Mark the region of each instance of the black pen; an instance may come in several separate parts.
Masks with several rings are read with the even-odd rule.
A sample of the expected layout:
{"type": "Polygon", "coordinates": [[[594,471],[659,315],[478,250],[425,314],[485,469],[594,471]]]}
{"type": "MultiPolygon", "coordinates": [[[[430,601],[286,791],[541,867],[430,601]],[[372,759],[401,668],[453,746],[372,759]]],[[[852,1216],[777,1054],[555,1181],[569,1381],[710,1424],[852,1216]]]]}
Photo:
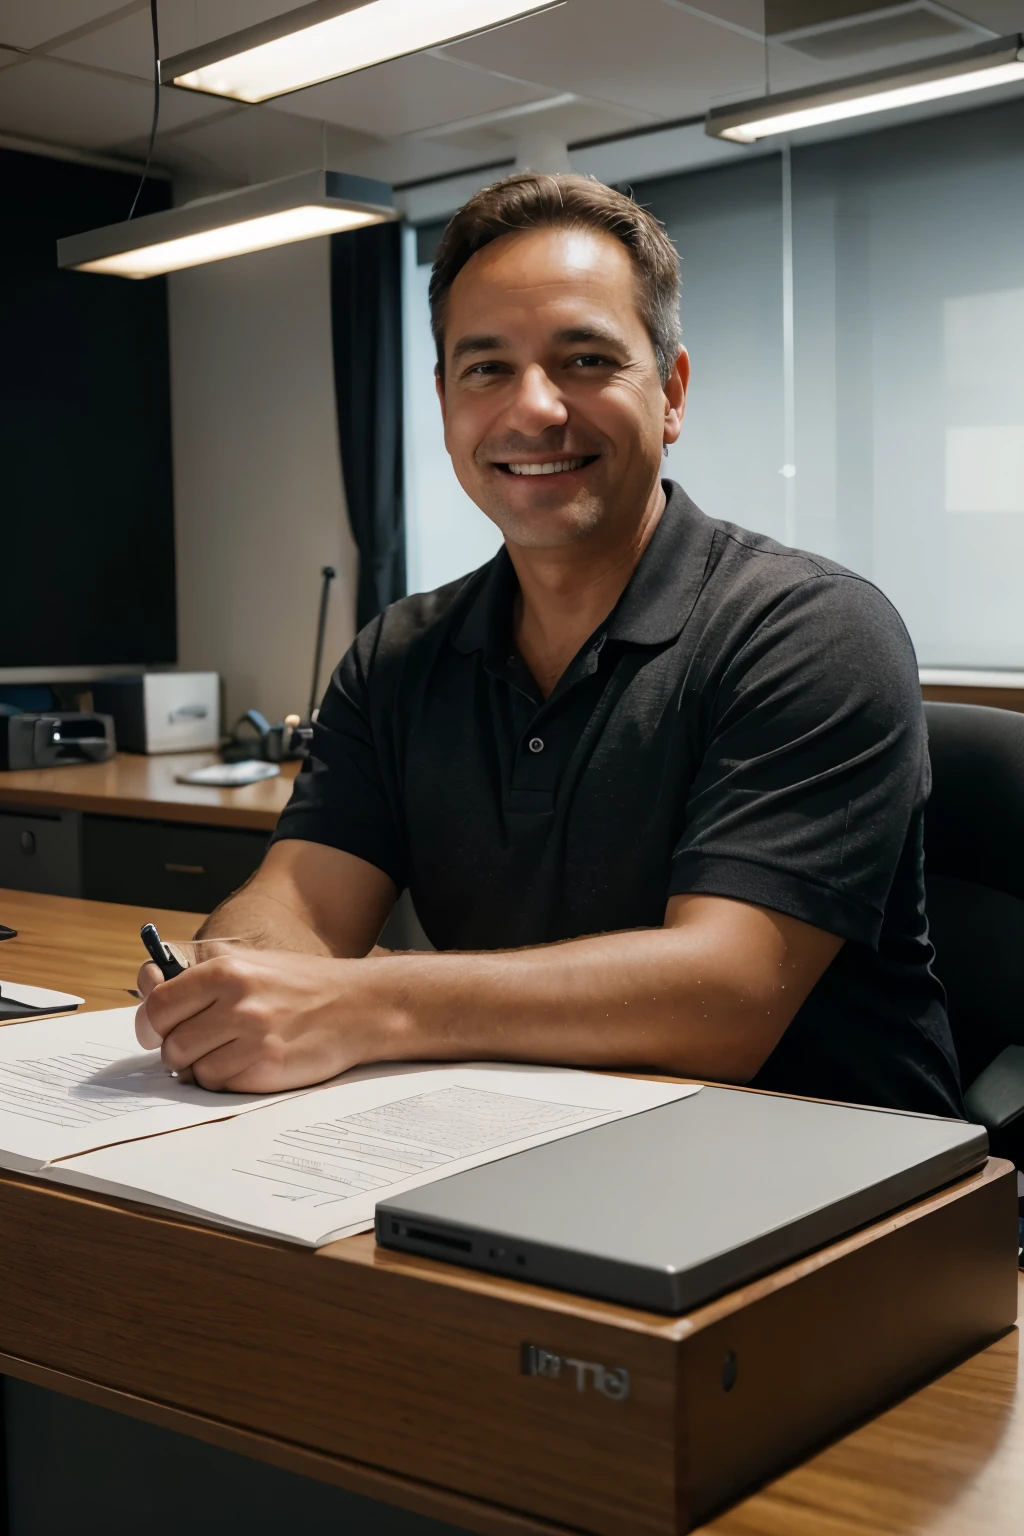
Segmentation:
{"type": "Polygon", "coordinates": [[[184,968],[172,955],[167,946],[161,939],[155,925],[148,923],[142,927],[140,934],[143,943],[150,957],[160,970],[164,980],[168,981],[183,973],[184,968]]]}

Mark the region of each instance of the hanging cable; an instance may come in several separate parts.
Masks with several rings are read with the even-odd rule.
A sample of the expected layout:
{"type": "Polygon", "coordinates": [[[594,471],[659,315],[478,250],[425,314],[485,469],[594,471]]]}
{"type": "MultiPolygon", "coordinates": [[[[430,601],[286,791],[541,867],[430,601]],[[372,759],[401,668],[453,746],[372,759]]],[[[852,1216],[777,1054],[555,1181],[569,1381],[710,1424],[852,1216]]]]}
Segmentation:
{"type": "Polygon", "coordinates": [[[141,178],[128,216],[129,220],[133,218],[142,190],[146,182],[151,162],[159,120],[160,94],[160,55],[158,25],[157,0],[150,0],[153,49],[154,75],[154,95],[152,121],[147,154],[141,178]]]}

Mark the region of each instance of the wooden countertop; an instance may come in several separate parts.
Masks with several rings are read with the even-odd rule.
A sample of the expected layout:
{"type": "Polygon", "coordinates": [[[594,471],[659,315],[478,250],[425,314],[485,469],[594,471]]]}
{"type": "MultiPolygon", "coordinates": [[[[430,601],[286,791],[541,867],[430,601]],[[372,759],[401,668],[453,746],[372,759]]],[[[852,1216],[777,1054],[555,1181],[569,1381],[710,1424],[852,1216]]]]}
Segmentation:
{"type": "Polygon", "coordinates": [[[135,987],[137,974],[144,955],[138,933],[144,922],[155,922],[163,938],[173,941],[191,940],[206,914],[167,910],[156,911],[132,906],[0,889],[0,922],[17,930],[17,937],[0,942],[0,979],[63,991],[84,997],[86,1010],[129,1006],[134,1000],[128,992],[135,987]]]}
{"type": "Polygon", "coordinates": [[[220,761],[216,753],[210,752],[148,756],[121,752],[108,762],[63,767],[0,772],[0,806],[80,811],[132,818],[186,822],[272,832],[287,801],[300,764],[296,762],[281,764],[281,776],[244,787],[229,789],[185,785],[176,782],[175,775],[220,761]]]}
{"type": "MultiPolygon", "coordinates": [[[[1019,1536],[1024,1513],[1024,1392],[1019,1375],[1020,1333],[1016,1329],[705,1525],[708,1536],[1019,1536]]],[[[17,938],[0,943],[0,977],[84,993],[87,1008],[125,1006],[140,960],[138,933],[141,922],[155,918],[166,938],[187,939],[201,920],[198,914],[152,912],[139,908],[0,890],[0,920],[20,930],[17,938]]],[[[513,1283],[465,1273],[433,1262],[376,1250],[368,1234],[338,1244],[354,1262],[386,1270],[431,1269],[446,1287],[504,1288],[513,1296],[513,1283]]],[[[21,1375],[123,1411],[185,1429],[169,1409],[39,1368],[35,1375],[19,1366],[21,1375]]],[[[411,1504],[388,1477],[356,1468],[346,1486],[460,1523],[460,1501],[411,1504]]],[[[196,1420],[190,1432],[252,1454],[252,1438],[196,1420]]],[[[278,1464],[316,1475],[316,1455],[283,1448],[278,1464]]],[[[555,1530],[545,1523],[510,1517],[485,1528],[510,1533],[555,1530]]],[[[583,1312],[605,1306],[559,1296],[559,1307],[583,1312]]],[[[246,1247],[241,1237],[220,1235],[226,1250],[246,1247]]],[[[150,1224],[171,1220],[165,1213],[147,1213],[150,1224]]],[[[660,1329],[678,1327],[678,1320],[659,1319],[660,1329]]]]}

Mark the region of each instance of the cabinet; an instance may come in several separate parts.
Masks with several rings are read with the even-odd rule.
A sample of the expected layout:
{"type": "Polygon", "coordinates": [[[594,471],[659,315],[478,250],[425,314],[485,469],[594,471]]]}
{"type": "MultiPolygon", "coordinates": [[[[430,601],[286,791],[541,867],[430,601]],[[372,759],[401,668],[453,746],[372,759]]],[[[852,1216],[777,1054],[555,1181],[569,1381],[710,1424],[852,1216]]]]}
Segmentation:
{"type": "Polygon", "coordinates": [[[270,836],[266,832],[127,818],[68,811],[0,808],[0,887],[161,908],[209,912],[249,878],[261,861],[270,836]]]}
{"type": "Polygon", "coordinates": [[[85,815],[82,828],[82,895],[90,899],[208,913],[249,878],[262,860],[269,838],[265,832],[208,827],[178,822],[142,821],[125,818],[85,815]]]}
{"type": "Polygon", "coordinates": [[[77,897],[82,895],[81,868],[81,815],[73,810],[0,809],[0,887],[57,895],[77,897]]]}

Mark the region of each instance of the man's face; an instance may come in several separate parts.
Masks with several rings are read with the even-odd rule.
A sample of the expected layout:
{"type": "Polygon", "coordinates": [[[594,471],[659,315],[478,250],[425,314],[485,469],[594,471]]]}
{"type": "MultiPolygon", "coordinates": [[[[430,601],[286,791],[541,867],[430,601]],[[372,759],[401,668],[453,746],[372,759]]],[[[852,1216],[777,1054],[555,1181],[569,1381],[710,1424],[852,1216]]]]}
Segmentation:
{"type": "Polygon", "coordinates": [[[637,274],[630,254],[620,241],[604,232],[551,228],[507,234],[479,251],[458,274],[450,290],[445,329],[445,378],[438,382],[447,446],[460,484],[513,545],[550,549],[637,522],[657,484],[663,443],[675,441],[680,429],[688,371],[685,351],[666,387],[660,383],[653,346],[636,306],[637,274]]]}

